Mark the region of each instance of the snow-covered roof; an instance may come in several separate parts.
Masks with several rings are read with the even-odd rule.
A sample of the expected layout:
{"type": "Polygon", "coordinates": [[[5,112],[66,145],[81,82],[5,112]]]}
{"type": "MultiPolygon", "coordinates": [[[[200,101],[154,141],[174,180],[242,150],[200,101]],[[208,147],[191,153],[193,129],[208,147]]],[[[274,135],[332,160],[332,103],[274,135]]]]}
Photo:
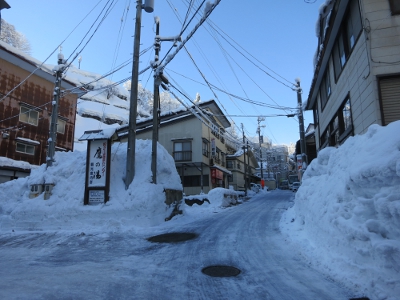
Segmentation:
{"type": "Polygon", "coordinates": [[[213,164],[215,165],[210,166],[210,168],[215,168],[220,170],[221,171],[230,175],[232,175],[232,172],[220,166],[213,164]]]}
{"type": "MultiPolygon", "coordinates": [[[[2,57],[5,60],[29,72],[35,72],[35,74],[49,81],[54,81],[55,79],[52,65],[48,65],[34,58],[20,50],[0,40],[0,50],[3,50],[2,57]]],[[[62,87],[66,88],[70,88],[75,85],[67,79],[62,81],[62,87]]]]}
{"type": "Polygon", "coordinates": [[[39,167],[38,166],[32,165],[24,161],[19,161],[4,157],[0,156],[0,167],[9,167],[19,169],[29,170],[35,168],[39,167]]]}
{"type": "Polygon", "coordinates": [[[116,129],[114,128],[108,128],[104,129],[96,130],[85,131],[83,135],[77,140],[81,141],[88,140],[93,140],[110,139],[115,133],[116,129]]]}

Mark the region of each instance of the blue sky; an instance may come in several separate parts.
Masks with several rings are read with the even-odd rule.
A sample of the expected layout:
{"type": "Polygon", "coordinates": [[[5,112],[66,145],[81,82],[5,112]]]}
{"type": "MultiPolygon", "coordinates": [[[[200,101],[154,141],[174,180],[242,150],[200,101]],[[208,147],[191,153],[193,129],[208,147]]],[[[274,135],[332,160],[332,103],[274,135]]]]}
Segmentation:
{"type": "MultiPolygon", "coordinates": [[[[237,132],[241,135],[241,124],[243,123],[246,136],[256,136],[257,124],[257,116],[266,116],[261,133],[271,139],[274,144],[288,144],[299,139],[299,127],[296,119],[283,116],[272,116],[289,114],[293,111],[282,108],[289,107],[294,108],[297,104],[297,94],[289,88],[299,76],[303,90],[303,101],[307,98],[313,74],[313,59],[317,45],[315,30],[319,7],[326,0],[318,0],[313,3],[307,3],[303,0],[289,0],[281,1],[259,0],[254,1],[222,0],[209,17],[210,23],[205,22],[185,45],[201,73],[200,73],[183,48],[166,67],[167,78],[191,99],[195,99],[196,93],[200,93],[202,100],[216,99],[223,110],[236,125],[237,132]],[[211,84],[228,93],[263,104],[257,105],[232,97],[216,89],[212,91],[204,81],[203,76],[211,84]]],[[[81,69],[101,74],[105,74],[113,68],[132,58],[136,0],[57,1],[51,0],[24,1],[8,0],[11,9],[2,11],[2,18],[14,25],[19,32],[23,33],[30,42],[32,47],[31,56],[43,61],[63,42],[62,51],[67,59],[86,45],[81,54],[81,69]],[[102,10],[107,4],[111,4],[111,10],[89,42],[88,41],[99,21],[89,30],[102,10]]],[[[155,33],[154,16],[160,17],[160,35],[164,37],[176,36],[180,32],[182,25],[177,16],[184,21],[190,0],[155,0],[155,9],[153,13],[142,12],[141,50],[151,47],[154,41],[155,33]]],[[[111,80],[118,81],[131,76],[131,62],[126,67],[112,75],[111,80]]],[[[140,76],[141,84],[151,91],[153,86],[153,74],[149,71],[140,76]]],[[[154,50],[151,49],[140,57],[140,70],[144,69],[154,57],[154,50]]],[[[161,46],[160,58],[164,57],[172,46],[172,42],[163,42],[161,46]]],[[[195,17],[181,37],[185,39],[200,18],[195,17]]],[[[305,127],[313,122],[311,112],[306,112],[305,117],[305,127]]],[[[56,64],[56,50],[46,63],[56,64]]],[[[202,1],[195,0],[193,10],[189,15],[189,19],[202,1]]],[[[78,59],[73,63],[78,66],[78,59]]],[[[203,9],[199,10],[202,17],[203,9]]]]}

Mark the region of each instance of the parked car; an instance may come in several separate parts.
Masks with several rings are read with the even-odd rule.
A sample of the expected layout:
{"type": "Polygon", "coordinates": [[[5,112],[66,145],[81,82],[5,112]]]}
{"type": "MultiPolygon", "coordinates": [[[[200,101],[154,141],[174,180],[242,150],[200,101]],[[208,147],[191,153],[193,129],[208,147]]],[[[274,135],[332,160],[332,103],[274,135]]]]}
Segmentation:
{"type": "Polygon", "coordinates": [[[254,183],[250,183],[251,190],[257,193],[259,192],[260,188],[260,186],[259,185],[254,183]]]}
{"type": "Polygon", "coordinates": [[[292,187],[291,188],[293,192],[296,192],[300,186],[301,185],[300,182],[293,182],[292,187]]]}

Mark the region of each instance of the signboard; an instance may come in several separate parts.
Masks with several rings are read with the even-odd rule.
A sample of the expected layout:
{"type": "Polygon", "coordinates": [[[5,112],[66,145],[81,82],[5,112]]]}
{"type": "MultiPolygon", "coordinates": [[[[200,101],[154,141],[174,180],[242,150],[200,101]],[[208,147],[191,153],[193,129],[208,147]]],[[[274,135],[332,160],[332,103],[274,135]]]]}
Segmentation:
{"type": "Polygon", "coordinates": [[[219,179],[223,179],[223,172],[217,169],[211,169],[211,177],[214,178],[219,179]]]}
{"type": "Polygon", "coordinates": [[[89,171],[87,175],[88,177],[88,187],[105,187],[106,183],[107,161],[107,140],[95,140],[90,142],[89,157],[89,171]]]}
{"type": "Polygon", "coordinates": [[[296,156],[297,160],[297,164],[298,170],[302,169],[302,155],[298,155],[296,156]]]}
{"type": "Polygon", "coordinates": [[[88,198],[89,204],[93,204],[104,203],[105,201],[105,195],[104,190],[89,190],[89,196],[88,198]]]}
{"type": "Polygon", "coordinates": [[[215,157],[216,155],[216,147],[215,138],[212,138],[211,141],[211,153],[212,157],[215,157]]]}
{"type": "Polygon", "coordinates": [[[110,165],[111,141],[108,139],[95,139],[91,140],[88,140],[88,145],[86,163],[86,172],[85,189],[84,204],[98,204],[107,202],[109,197],[110,175],[110,165]]]}

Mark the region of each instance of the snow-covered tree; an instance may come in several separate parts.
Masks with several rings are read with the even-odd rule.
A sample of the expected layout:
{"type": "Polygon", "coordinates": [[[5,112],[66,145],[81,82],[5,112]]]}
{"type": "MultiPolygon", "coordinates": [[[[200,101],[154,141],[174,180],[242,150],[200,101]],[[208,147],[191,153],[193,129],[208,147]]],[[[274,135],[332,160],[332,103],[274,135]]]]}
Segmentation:
{"type": "MultiPolygon", "coordinates": [[[[152,110],[153,95],[150,91],[145,89],[141,84],[142,83],[138,83],[138,111],[146,112],[150,114],[152,110]]],[[[130,92],[131,88],[131,80],[128,80],[123,84],[124,88],[130,92]]]]}
{"type": "Polygon", "coordinates": [[[31,48],[31,47],[30,43],[22,33],[18,32],[12,24],[10,24],[3,19],[1,19],[1,25],[0,40],[22,51],[27,54],[30,54],[31,48]]]}
{"type": "Polygon", "coordinates": [[[181,105],[179,101],[174,98],[171,97],[170,93],[169,93],[166,91],[160,93],[160,97],[161,111],[164,112],[174,110],[180,107],[181,105]]]}

